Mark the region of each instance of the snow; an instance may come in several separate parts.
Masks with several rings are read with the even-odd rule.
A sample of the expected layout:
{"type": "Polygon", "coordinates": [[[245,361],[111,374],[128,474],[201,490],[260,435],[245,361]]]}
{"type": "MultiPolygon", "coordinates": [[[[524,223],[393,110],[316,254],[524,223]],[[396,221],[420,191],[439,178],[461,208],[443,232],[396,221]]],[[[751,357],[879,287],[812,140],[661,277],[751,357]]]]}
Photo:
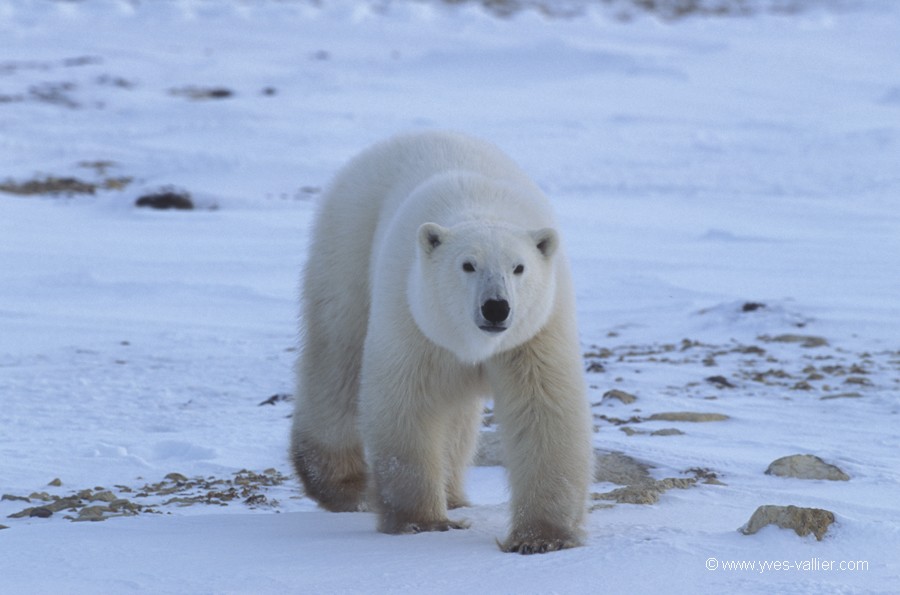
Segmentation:
{"type": "MultiPolygon", "coordinates": [[[[468,484],[474,506],[451,513],[472,523],[469,530],[410,536],[381,535],[370,514],[331,514],[316,509],[293,480],[264,491],[277,506],[160,506],[161,513],[74,524],[62,518],[6,518],[27,504],[0,500],[0,570],[4,593],[534,592],[893,592],[900,583],[900,424],[900,274],[900,6],[881,2],[814,2],[802,12],[663,20],[641,13],[620,19],[629,2],[603,3],[574,18],[548,18],[533,10],[500,19],[472,6],[450,8],[432,3],[161,1],[38,2],[7,0],[0,5],[0,184],[55,176],[91,181],[130,177],[125,188],[69,197],[0,196],[0,495],[69,494],[98,486],[139,488],[175,471],[189,477],[231,477],[241,469],[291,471],[286,455],[289,403],[257,406],[269,396],[292,392],[297,284],[317,192],[345,160],[375,140],[409,129],[450,127],[491,139],[514,157],[553,198],[575,270],[583,351],[611,350],[600,371],[586,373],[592,403],[613,387],[638,395],[635,404],[598,403],[595,446],[653,463],[653,477],[684,477],[689,468],[709,469],[724,483],[668,491],[653,505],[618,504],[589,514],[587,546],[543,556],[504,555],[494,543],[506,533],[508,495],[502,468],[473,467],[468,484]],[[838,518],[822,542],[771,526],[750,537],[737,531],[762,504],[792,504],[830,509],[838,518]],[[795,453],[815,454],[848,472],[847,483],[765,476],[770,461],[795,453]],[[133,208],[136,196],[170,186],[187,190],[201,208],[188,213],[133,208]],[[667,411],[709,411],[731,416],[722,423],[635,422],[630,436],[612,421],[667,411]],[[865,570],[802,570],[793,563],[812,560],[866,562],[865,570]],[[726,561],[792,562],[788,570],[726,570],[726,561]],[[788,334],[823,337],[820,347],[773,340],[788,334]],[[857,373],[826,372],[800,389],[811,368],[856,367],[857,373]],[[227,98],[193,100],[191,92],[228,88],[227,98]],[[704,379],[724,375],[736,388],[719,388],[704,379]],[[651,436],[665,427],[681,429],[683,435],[651,436]],[[766,305],[744,313],[747,301],[766,305]]],[[[618,487],[598,482],[595,493],[618,487]]]]}

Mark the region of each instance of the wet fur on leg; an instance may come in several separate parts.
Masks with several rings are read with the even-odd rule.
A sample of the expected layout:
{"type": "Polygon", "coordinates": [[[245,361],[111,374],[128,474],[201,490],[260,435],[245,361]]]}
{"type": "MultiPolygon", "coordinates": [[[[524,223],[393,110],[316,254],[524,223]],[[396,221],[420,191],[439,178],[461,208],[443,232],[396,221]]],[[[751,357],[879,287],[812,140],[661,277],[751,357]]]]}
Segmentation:
{"type": "Polygon", "coordinates": [[[334,512],[352,512],[369,510],[365,498],[366,490],[366,467],[361,446],[330,453],[321,448],[310,445],[309,441],[304,441],[292,447],[292,459],[295,469],[303,484],[307,495],[313,499],[324,509],[334,512]]]}

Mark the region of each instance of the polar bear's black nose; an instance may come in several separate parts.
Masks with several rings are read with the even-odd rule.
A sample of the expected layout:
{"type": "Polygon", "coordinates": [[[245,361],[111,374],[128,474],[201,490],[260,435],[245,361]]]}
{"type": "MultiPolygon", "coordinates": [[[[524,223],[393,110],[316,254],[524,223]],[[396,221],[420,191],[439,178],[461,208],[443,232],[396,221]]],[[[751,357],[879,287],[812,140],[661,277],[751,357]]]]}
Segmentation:
{"type": "Polygon", "coordinates": [[[507,300],[496,300],[492,299],[484,302],[481,308],[482,315],[486,321],[494,325],[498,325],[507,320],[510,310],[509,304],[507,300]]]}

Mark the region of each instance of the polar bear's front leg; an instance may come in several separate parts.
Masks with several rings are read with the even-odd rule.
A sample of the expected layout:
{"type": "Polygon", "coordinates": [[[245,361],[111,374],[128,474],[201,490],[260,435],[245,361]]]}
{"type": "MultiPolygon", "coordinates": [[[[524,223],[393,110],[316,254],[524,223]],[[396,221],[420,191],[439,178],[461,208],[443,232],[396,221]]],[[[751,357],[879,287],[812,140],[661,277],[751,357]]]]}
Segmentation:
{"type": "Polygon", "coordinates": [[[591,420],[580,364],[580,355],[574,334],[551,324],[525,345],[496,356],[488,368],[495,398],[495,405],[506,455],[512,494],[511,510],[512,516],[511,531],[506,541],[499,546],[505,551],[526,554],[553,551],[581,545],[587,492],[591,474],[591,420]]]}
{"type": "Polygon", "coordinates": [[[446,475],[447,413],[441,401],[423,393],[422,388],[428,384],[427,379],[418,377],[424,368],[417,364],[408,369],[395,358],[391,364],[387,352],[367,349],[360,400],[361,425],[371,474],[369,503],[379,514],[378,531],[394,534],[467,528],[465,523],[447,519],[446,475]]]}

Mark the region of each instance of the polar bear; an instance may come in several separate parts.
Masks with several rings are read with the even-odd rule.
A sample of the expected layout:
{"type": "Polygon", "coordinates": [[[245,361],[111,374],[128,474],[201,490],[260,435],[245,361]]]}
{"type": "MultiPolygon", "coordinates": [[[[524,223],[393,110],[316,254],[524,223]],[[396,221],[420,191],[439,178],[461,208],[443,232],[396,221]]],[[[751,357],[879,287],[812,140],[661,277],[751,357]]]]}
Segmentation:
{"type": "Polygon", "coordinates": [[[580,545],[591,466],[591,425],[576,327],[574,293],[568,264],[546,196],[514,163],[493,145],[457,133],[429,132],[399,136],[364,151],[340,171],[324,197],[316,219],[302,286],[302,344],[297,367],[297,398],[291,434],[291,459],[308,495],[330,511],[376,510],[379,530],[390,534],[465,528],[467,523],[448,519],[447,510],[468,505],[462,483],[476,443],[483,397],[493,396],[511,489],[511,531],[500,548],[508,552],[541,553],[580,545]]]}

